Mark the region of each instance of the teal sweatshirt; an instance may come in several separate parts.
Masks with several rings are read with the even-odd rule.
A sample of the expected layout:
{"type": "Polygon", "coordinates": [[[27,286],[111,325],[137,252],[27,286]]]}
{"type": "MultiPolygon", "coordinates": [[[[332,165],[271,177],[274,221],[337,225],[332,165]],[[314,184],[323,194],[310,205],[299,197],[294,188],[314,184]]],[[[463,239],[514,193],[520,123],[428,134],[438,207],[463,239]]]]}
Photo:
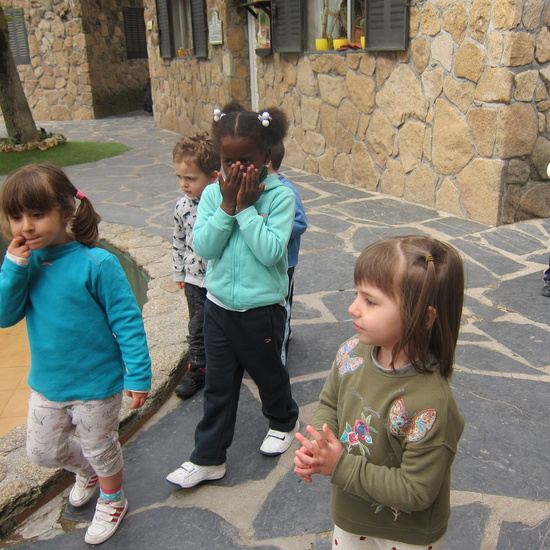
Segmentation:
{"type": "Polygon", "coordinates": [[[146,391],[151,387],[151,363],[141,314],[130,286],[117,258],[101,248],[88,248],[76,241],[64,245],[37,250],[32,253],[27,266],[18,265],[6,257],[0,272],[0,327],[9,327],[26,318],[31,354],[31,366],[28,381],[30,387],[51,401],[87,400],[104,399],[123,390],[146,391]]]}
{"type": "Polygon", "coordinates": [[[208,262],[206,277],[206,287],[209,293],[230,309],[245,310],[283,302],[288,290],[287,261],[287,247],[293,225],[295,210],[295,197],[293,192],[274,174],[267,176],[265,189],[255,204],[232,216],[224,212],[220,206],[223,199],[218,182],[206,187],[199,202],[197,219],[193,231],[193,245],[197,253],[208,262]]]}

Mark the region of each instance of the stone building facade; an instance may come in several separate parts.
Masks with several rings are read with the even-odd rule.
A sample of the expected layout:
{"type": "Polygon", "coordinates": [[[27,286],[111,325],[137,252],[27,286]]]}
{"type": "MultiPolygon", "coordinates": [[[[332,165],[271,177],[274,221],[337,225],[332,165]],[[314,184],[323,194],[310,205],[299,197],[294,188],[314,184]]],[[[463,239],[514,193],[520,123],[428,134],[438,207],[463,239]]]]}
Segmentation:
{"type": "Polygon", "coordinates": [[[148,58],[128,59],[122,7],[143,8],[143,0],[3,0],[4,9],[21,8],[26,29],[30,63],[18,64],[18,69],[31,110],[36,121],[94,119],[141,109],[143,105],[143,91],[149,76],[148,58]]]}
{"type": "Polygon", "coordinates": [[[548,0],[416,0],[409,8],[409,44],[405,51],[389,51],[273,53],[256,59],[256,74],[250,69],[246,12],[237,2],[206,1],[208,22],[215,11],[223,23],[223,45],[209,44],[207,58],[160,58],[156,0],[145,0],[146,20],[150,20],[149,51],[156,124],[185,134],[209,128],[213,110],[232,98],[251,105],[250,81],[256,78],[261,108],[277,104],[289,115],[291,125],[284,163],[361,187],[404,198],[493,226],[529,218],[550,216],[550,183],[545,169],[550,159],[548,128],[550,124],[550,8],[548,0]]]}

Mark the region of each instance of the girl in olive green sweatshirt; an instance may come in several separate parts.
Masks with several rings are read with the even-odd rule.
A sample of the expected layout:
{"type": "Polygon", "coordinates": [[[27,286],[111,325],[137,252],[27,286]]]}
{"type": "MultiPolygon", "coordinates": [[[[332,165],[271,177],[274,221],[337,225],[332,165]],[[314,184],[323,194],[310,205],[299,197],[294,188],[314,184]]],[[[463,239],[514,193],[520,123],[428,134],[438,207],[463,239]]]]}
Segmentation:
{"type": "Polygon", "coordinates": [[[296,437],[302,444],[295,457],[295,472],[309,483],[313,474],[329,475],[333,484],[332,513],[334,524],[333,550],[371,550],[440,549],[450,513],[450,471],[464,424],[448,382],[451,375],[463,303],[464,275],[462,262],[456,250],[447,244],[425,237],[409,236],[386,239],[367,247],[357,260],[354,276],[358,295],[349,308],[357,334],[341,345],[321,395],[312,425],[307,427],[311,440],[298,433],[296,437]]]}

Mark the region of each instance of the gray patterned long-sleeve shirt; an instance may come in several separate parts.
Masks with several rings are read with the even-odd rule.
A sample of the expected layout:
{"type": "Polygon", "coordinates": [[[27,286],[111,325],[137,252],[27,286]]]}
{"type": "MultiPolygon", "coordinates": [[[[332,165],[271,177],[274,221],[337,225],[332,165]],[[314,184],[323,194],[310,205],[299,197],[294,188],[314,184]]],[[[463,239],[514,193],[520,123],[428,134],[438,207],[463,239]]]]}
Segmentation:
{"type": "Polygon", "coordinates": [[[173,254],[173,277],[174,281],[189,283],[201,287],[205,287],[205,278],[207,262],[196,253],[192,246],[192,232],[196,218],[199,199],[184,196],[175,204],[174,215],[173,254]]]}

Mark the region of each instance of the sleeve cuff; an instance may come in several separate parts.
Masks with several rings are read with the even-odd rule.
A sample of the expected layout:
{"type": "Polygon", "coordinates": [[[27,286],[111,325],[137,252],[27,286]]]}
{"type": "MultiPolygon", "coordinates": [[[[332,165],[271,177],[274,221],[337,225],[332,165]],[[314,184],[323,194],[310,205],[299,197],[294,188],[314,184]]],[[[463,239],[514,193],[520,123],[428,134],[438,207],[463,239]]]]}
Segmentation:
{"type": "Polygon", "coordinates": [[[24,258],[18,257],[8,252],[6,252],[6,258],[7,258],[18,265],[23,266],[27,266],[30,264],[29,263],[28,259],[24,258]]]}

